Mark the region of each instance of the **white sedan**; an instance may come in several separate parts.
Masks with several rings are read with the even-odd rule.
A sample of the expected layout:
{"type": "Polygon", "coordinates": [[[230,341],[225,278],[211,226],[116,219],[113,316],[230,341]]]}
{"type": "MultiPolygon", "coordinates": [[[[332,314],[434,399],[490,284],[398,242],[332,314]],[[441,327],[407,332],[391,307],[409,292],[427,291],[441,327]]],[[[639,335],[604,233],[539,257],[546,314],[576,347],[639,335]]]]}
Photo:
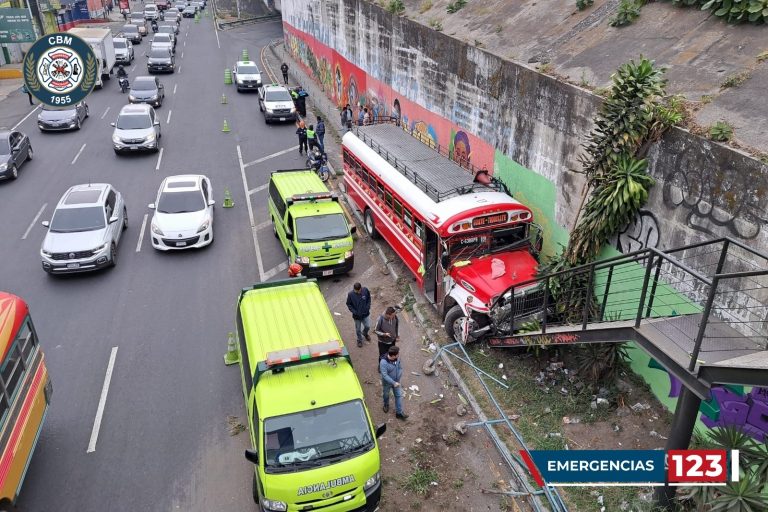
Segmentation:
{"type": "Polygon", "coordinates": [[[212,190],[209,178],[203,175],[178,175],[165,178],[160,186],[156,202],[148,205],[150,209],[155,210],[151,224],[151,240],[153,248],[163,251],[203,247],[213,242],[213,213],[215,202],[212,198],[212,190]]]}

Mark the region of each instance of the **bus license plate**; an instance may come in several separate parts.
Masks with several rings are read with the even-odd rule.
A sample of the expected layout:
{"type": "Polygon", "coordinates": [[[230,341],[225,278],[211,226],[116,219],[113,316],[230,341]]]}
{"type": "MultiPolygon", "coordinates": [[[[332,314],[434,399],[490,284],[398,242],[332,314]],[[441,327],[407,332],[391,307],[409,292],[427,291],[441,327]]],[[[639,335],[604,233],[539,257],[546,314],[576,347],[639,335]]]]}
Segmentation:
{"type": "Polygon", "coordinates": [[[76,269],[80,268],[80,263],[68,263],[67,266],[68,269],[76,269]]]}
{"type": "Polygon", "coordinates": [[[329,276],[333,275],[333,270],[326,270],[322,272],[323,277],[324,276],[329,276]]]}
{"type": "Polygon", "coordinates": [[[176,242],[176,246],[178,247],[182,247],[187,245],[187,242],[176,242]]]}

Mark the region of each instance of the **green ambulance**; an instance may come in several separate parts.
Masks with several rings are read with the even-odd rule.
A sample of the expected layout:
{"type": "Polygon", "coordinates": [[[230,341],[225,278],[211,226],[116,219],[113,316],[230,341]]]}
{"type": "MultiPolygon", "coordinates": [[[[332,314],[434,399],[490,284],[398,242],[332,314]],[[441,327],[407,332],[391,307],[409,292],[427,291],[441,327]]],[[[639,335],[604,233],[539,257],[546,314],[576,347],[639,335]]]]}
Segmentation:
{"type": "Polygon", "coordinates": [[[315,279],[298,278],[258,284],[242,290],[238,301],[237,322],[241,374],[248,418],[252,449],[246,450],[246,459],[254,464],[253,497],[264,512],[320,510],[325,512],[348,511],[374,511],[379,504],[381,489],[378,439],[386,431],[386,423],[375,428],[364,402],[364,395],[331,313],[315,279]]]}
{"type": "Polygon", "coordinates": [[[274,171],[270,177],[268,207],[275,235],[279,240],[291,263],[299,263],[302,267],[302,276],[328,276],[348,273],[354,267],[353,235],[356,226],[350,226],[336,195],[332,194],[313,170],[294,169],[274,171]]]}

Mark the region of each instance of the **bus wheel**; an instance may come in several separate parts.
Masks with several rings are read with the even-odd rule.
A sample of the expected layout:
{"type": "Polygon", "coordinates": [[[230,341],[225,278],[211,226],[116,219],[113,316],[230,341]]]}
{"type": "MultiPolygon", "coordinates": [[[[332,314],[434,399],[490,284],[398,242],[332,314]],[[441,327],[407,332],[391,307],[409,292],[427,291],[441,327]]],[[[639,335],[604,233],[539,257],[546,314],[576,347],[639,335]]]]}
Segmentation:
{"type": "Polygon", "coordinates": [[[450,338],[457,342],[462,342],[462,334],[464,322],[466,321],[466,316],[459,305],[455,305],[446,313],[444,324],[446,332],[450,338]]]}
{"type": "Polygon", "coordinates": [[[254,501],[257,505],[259,502],[259,497],[258,486],[255,472],[254,472],[252,484],[252,493],[254,501]]]}
{"type": "Polygon", "coordinates": [[[364,222],[366,231],[372,239],[378,239],[380,234],[376,231],[375,222],[373,216],[370,209],[366,209],[364,217],[364,222]]]}

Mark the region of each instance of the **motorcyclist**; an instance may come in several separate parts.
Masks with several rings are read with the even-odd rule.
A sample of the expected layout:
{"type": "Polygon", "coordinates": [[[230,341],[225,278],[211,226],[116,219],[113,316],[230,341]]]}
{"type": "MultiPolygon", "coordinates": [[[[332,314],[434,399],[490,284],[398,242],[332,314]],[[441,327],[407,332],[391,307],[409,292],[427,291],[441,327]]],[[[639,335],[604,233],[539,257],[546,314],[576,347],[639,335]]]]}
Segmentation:
{"type": "Polygon", "coordinates": [[[126,78],[128,77],[127,73],[124,68],[122,64],[118,66],[117,75],[118,79],[121,78],[126,78]]]}
{"type": "Polygon", "coordinates": [[[156,20],[153,19],[151,22],[151,27],[153,31],[153,32],[157,32],[158,28],[158,24],[156,20]]]}

